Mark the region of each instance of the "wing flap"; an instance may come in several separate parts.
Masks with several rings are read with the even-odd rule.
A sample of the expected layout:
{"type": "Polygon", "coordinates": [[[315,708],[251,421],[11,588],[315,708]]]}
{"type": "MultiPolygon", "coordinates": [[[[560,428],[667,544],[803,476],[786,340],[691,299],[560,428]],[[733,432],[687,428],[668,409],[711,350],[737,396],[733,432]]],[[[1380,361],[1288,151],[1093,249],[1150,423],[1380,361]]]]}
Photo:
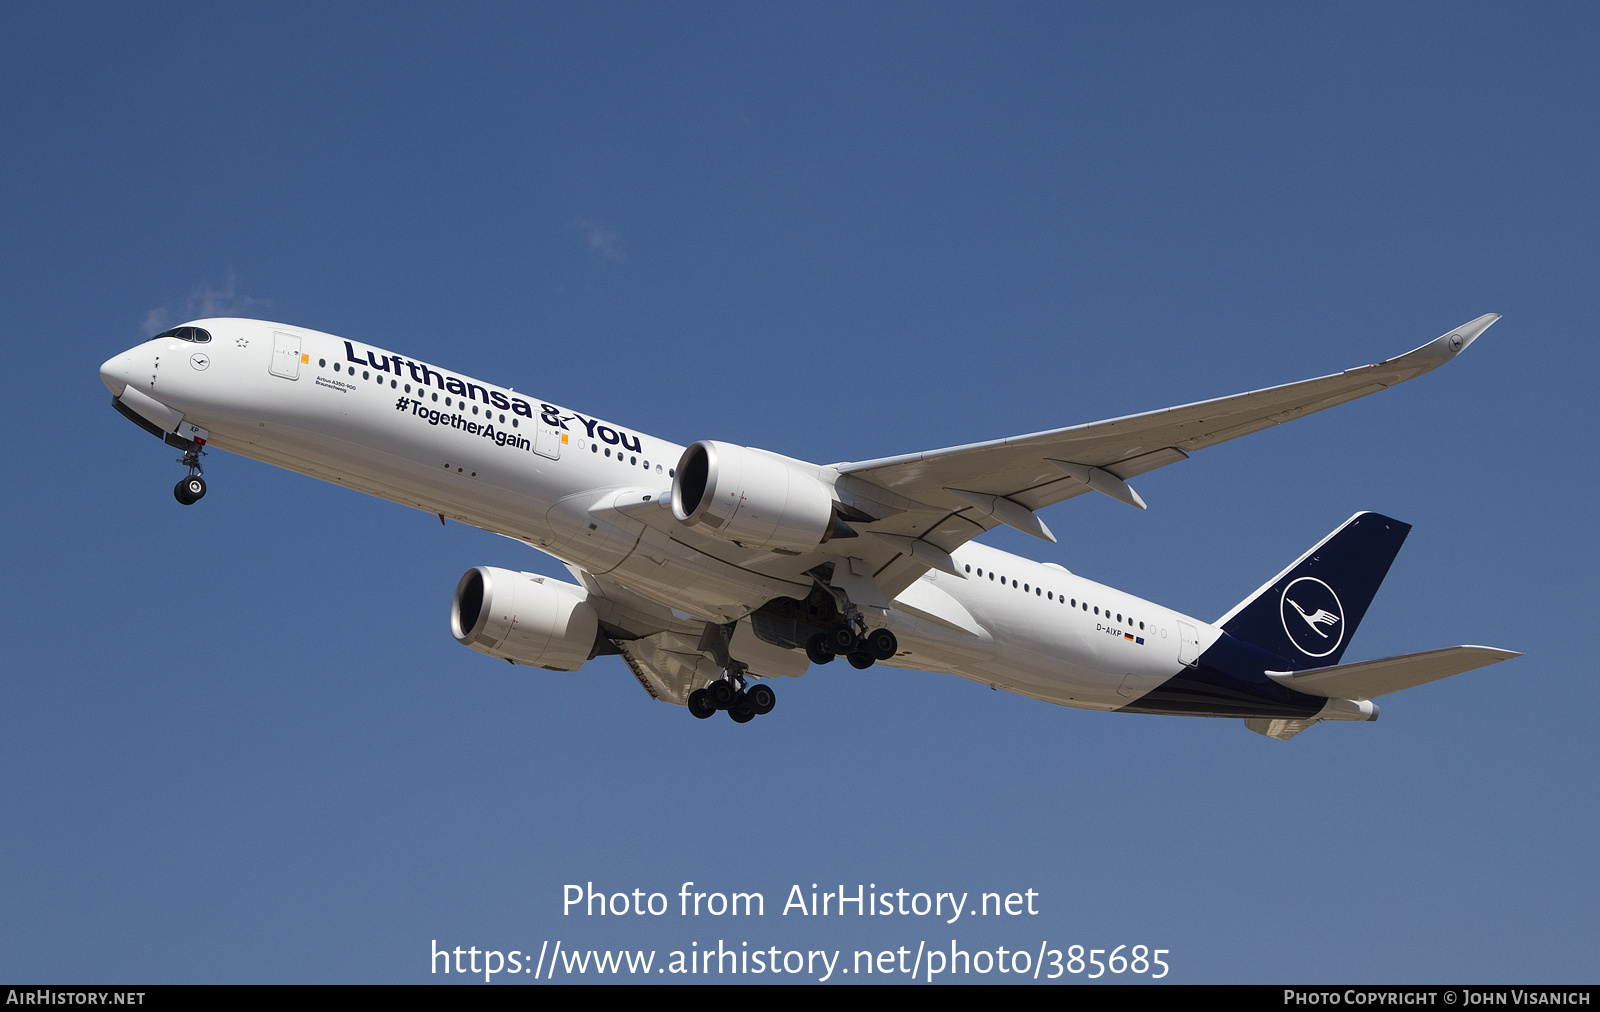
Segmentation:
{"type": "Polygon", "coordinates": [[[682,706],[687,704],[689,694],[717,677],[721,673],[715,664],[698,652],[688,638],[672,633],[661,633],[634,640],[618,642],[617,646],[624,660],[640,684],[653,698],[682,706]]]}

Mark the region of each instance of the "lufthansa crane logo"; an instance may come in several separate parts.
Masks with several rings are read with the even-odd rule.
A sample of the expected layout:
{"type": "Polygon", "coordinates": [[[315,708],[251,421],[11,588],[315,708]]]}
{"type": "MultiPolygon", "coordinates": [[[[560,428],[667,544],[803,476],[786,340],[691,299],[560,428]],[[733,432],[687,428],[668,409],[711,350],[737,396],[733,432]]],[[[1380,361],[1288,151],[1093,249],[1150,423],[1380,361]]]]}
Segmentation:
{"type": "Polygon", "coordinates": [[[1316,658],[1324,657],[1334,652],[1342,642],[1344,621],[1343,608],[1336,594],[1328,584],[1314,577],[1302,577],[1293,581],[1284,589],[1280,603],[1280,610],[1283,627],[1291,642],[1306,656],[1316,658]]]}

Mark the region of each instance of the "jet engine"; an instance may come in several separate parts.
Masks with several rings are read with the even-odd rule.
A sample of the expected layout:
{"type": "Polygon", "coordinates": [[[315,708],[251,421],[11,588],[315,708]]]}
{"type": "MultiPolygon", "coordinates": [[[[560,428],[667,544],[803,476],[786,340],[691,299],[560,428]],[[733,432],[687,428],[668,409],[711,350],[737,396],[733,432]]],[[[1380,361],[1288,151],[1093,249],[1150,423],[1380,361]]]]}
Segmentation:
{"type": "Polygon", "coordinates": [[[576,670],[596,653],[599,620],[583,588],[534,575],[488,567],[475,567],[462,576],[455,591],[451,609],[451,628],[457,641],[489,656],[521,664],[563,671],[576,670]]]}
{"type": "Polygon", "coordinates": [[[814,476],[767,452],[722,442],[702,440],[686,448],[677,465],[672,492],[672,512],[678,521],[710,535],[751,548],[807,552],[836,536],[851,536],[855,534],[840,521],[831,490],[814,476]]]}

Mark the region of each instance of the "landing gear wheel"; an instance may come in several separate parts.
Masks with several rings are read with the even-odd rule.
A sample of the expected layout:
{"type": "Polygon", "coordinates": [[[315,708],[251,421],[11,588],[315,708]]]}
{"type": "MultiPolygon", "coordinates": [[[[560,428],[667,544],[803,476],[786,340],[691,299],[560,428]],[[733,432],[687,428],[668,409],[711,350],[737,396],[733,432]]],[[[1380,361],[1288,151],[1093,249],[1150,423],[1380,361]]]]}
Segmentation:
{"type": "Polygon", "coordinates": [[[827,635],[827,645],[836,654],[849,654],[857,645],[857,638],[853,630],[848,625],[840,625],[829,631],[827,635]]]}
{"type": "Polygon", "coordinates": [[[725,680],[720,680],[710,684],[706,689],[709,702],[717,709],[727,709],[735,702],[735,690],[731,683],[725,680]]]}
{"type": "Polygon", "coordinates": [[[174,495],[177,501],[185,505],[191,505],[203,497],[206,492],[206,485],[203,478],[198,475],[191,475],[177,483],[174,489],[174,495]]]}
{"type": "Polygon", "coordinates": [[[890,630],[881,628],[870,633],[866,638],[865,646],[867,651],[877,660],[887,660],[893,657],[899,648],[896,636],[890,630]]]}
{"type": "Polygon", "coordinates": [[[861,652],[854,652],[848,655],[849,663],[855,668],[863,670],[872,667],[876,660],[869,654],[861,652]]]}
{"type": "Polygon", "coordinates": [[[775,693],[771,687],[763,684],[758,684],[750,689],[746,695],[755,715],[764,715],[772,711],[775,705],[775,693]]]}
{"type": "Polygon", "coordinates": [[[818,633],[810,637],[806,643],[806,653],[811,663],[820,665],[829,663],[835,659],[835,654],[828,645],[828,634],[818,633]]]}
{"type": "Polygon", "coordinates": [[[693,716],[699,719],[705,719],[711,717],[717,710],[708,697],[707,689],[701,688],[691,693],[688,699],[688,709],[693,716]]]}
{"type": "Polygon", "coordinates": [[[736,698],[734,703],[728,710],[730,718],[739,723],[745,723],[754,719],[756,712],[745,694],[741,693],[736,698]]]}

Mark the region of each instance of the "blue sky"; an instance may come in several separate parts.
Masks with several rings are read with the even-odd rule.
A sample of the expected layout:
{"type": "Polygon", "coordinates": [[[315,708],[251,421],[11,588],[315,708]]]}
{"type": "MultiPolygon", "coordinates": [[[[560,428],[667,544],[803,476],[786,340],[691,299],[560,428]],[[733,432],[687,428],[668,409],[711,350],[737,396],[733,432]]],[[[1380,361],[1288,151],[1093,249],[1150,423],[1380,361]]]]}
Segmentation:
{"type": "Polygon", "coordinates": [[[0,15],[0,216],[13,434],[5,443],[3,619],[9,655],[0,682],[0,977],[44,981],[427,981],[429,941],[481,948],[759,946],[810,948],[1149,946],[1171,950],[1172,981],[1593,981],[1596,943],[1593,621],[1597,244],[1596,14],[1588,5],[483,5],[8,5],[0,15]],[[1148,513],[1090,496],[1045,511],[1059,546],[997,531],[988,541],[1212,619],[1358,509],[1376,509],[1416,525],[1346,660],[1474,642],[1526,651],[1521,659],[1384,699],[1378,723],[1321,726],[1282,744],[1225,721],[1074,712],[937,675],[834,665],[780,686],[777,711],[746,727],[652,702],[614,657],[565,675],[493,663],[450,640],[446,605],[460,572],[480,563],[564,575],[560,565],[506,540],[238,457],[211,455],[207,500],[188,510],[172,502],[173,453],[110,411],[97,364],[163,326],[212,313],[258,316],[331,332],[536,393],[674,441],[723,438],[818,461],[862,459],[1082,422],[1331,372],[1407,350],[1487,311],[1505,318],[1455,364],[1396,390],[1210,450],[1138,481],[1148,513]],[[793,883],[972,892],[1037,890],[1040,915],[945,925],[918,919],[810,921],[776,912],[793,883]],[[563,884],[675,894],[685,881],[767,895],[763,919],[562,917],[563,884]]]}

